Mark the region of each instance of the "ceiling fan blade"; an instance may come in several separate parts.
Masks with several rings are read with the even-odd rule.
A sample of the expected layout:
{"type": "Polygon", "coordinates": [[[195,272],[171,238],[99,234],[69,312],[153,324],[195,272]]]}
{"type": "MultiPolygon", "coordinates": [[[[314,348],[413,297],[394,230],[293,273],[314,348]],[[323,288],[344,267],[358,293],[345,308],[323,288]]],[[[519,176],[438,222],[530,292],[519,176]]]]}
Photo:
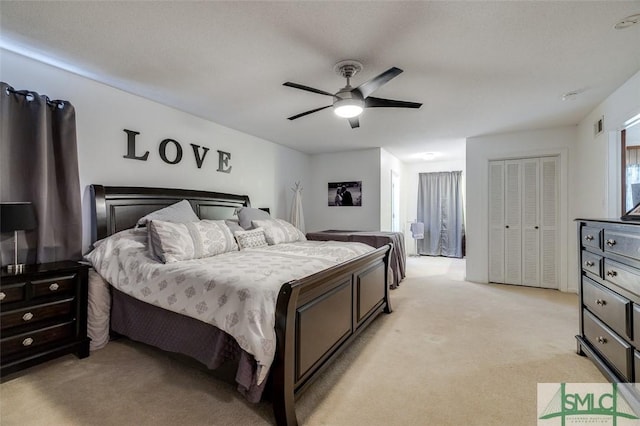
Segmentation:
{"type": "Polygon", "coordinates": [[[412,102],[402,101],[387,99],[372,97],[367,97],[365,100],[365,108],[385,107],[408,108],[420,108],[422,105],[422,103],[418,103],[412,102]]]}
{"type": "Polygon", "coordinates": [[[301,113],[287,118],[290,120],[294,120],[296,119],[315,112],[328,108],[333,106],[334,105],[329,105],[327,106],[326,106],[318,108],[301,113]]]}
{"type": "Polygon", "coordinates": [[[358,117],[354,117],[348,119],[352,129],[355,128],[360,128],[359,121],[358,117]]]}
{"type": "Polygon", "coordinates": [[[366,98],[376,90],[389,81],[403,72],[403,70],[396,67],[393,67],[371,79],[363,83],[355,89],[361,93],[363,98],[366,98]]]}
{"type": "Polygon", "coordinates": [[[334,97],[334,94],[318,89],[313,88],[299,84],[290,82],[286,82],[282,85],[286,86],[315,93],[334,97]]]}

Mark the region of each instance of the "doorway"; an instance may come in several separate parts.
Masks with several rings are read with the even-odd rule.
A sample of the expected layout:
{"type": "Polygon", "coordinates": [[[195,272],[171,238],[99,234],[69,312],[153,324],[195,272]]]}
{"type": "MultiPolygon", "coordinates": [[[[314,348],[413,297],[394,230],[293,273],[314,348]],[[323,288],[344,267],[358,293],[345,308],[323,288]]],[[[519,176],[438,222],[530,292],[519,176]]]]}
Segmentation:
{"type": "Polygon", "coordinates": [[[391,171],[391,228],[392,232],[400,232],[400,214],[399,210],[400,200],[400,189],[399,176],[393,171],[391,171]]]}

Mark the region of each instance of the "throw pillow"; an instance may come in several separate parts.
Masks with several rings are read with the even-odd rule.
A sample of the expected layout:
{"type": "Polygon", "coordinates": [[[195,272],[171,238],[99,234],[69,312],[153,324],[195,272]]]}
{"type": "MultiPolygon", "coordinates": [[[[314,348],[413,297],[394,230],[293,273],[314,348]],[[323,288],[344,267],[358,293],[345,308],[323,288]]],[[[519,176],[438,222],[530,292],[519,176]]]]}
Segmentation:
{"type": "Polygon", "coordinates": [[[248,230],[252,228],[252,221],[257,220],[265,220],[271,218],[270,214],[262,210],[254,208],[248,207],[243,207],[238,209],[237,213],[240,225],[243,229],[248,230]]]}
{"type": "Polygon", "coordinates": [[[256,228],[251,230],[245,231],[237,231],[234,233],[240,250],[251,248],[259,248],[269,246],[265,238],[264,230],[261,228],[256,228]]]}
{"type": "Polygon", "coordinates": [[[238,250],[236,242],[230,230],[222,220],[204,220],[196,222],[181,223],[153,220],[149,224],[149,235],[153,250],[163,263],[169,263],[212,256],[226,252],[238,250]]]}

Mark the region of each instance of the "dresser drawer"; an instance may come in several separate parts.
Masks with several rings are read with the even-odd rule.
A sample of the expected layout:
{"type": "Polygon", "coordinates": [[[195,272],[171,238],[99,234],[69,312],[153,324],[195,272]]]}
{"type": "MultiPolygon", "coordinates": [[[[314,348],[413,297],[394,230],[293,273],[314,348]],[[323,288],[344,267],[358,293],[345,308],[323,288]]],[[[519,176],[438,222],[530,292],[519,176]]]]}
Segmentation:
{"type": "Polygon", "coordinates": [[[602,243],[603,229],[594,227],[584,226],[581,230],[581,241],[583,246],[596,248],[602,251],[602,243]]]}
{"type": "Polygon", "coordinates": [[[640,296],[640,270],[631,267],[609,259],[604,259],[604,278],[605,280],[615,284],[620,287],[625,289],[636,295],[640,296]]]}
{"type": "Polygon", "coordinates": [[[612,331],[607,326],[586,310],[583,310],[583,319],[584,335],[591,345],[594,348],[605,357],[624,379],[629,380],[634,380],[631,376],[633,350],[631,346],[612,331]]]}
{"type": "Polygon", "coordinates": [[[5,304],[15,302],[22,301],[26,299],[26,282],[20,282],[18,283],[5,285],[0,288],[0,304],[4,305],[5,304]]]}
{"type": "Polygon", "coordinates": [[[604,230],[604,251],[614,253],[634,259],[640,260],[640,234],[623,233],[610,230],[604,230]]]}
{"type": "Polygon", "coordinates": [[[49,296],[56,294],[73,292],[75,288],[76,278],[76,274],[69,275],[65,275],[39,280],[35,280],[31,281],[32,293],[32,298],[35,298],[49,296]]]}
{"type": "Polygon", "coordinates": [[[29,307],[0,313],[0,326],[2,331],[18,326],[37,323],[44,320],[56,318],[60,318],[69,319],[73,312],[74,302],[74,298],[68,298],[63,300],[29,307]]]}
{"type": "Polygon", "coordinates": [[[582,269],[586,271],[590,272],[602,278],[603,261],[603,257],[589,252],[584,250],[582,252],[582,269]]]}
{"type": "Polygon", "coordinates": [[[67,322],[62,324],[59,324],[6,338],[0,339],[0,353],[3,358],[7,356],[28,351],[35,351],[40,347],[44,345],[73,338],[75,331],[75,322],[67,322]]]}
{"type": "Polygon", "coordinates": [[[601,320],[606,323],[609,327],[622,336],[627,336],[631,339],[630,332],[630,327],[627,326],[627,318],[631,309],[631,302],[627,299],[600,285],[587,277],[583,277],[582,297],[584,305],[601,320]]]}

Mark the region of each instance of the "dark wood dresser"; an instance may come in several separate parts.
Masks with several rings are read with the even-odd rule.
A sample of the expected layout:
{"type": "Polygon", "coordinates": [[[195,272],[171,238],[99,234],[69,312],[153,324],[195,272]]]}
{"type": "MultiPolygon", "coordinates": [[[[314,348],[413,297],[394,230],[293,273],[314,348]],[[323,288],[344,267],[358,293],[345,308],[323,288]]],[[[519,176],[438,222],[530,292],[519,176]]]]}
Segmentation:
{"type": "Polygon", "coordinates": [[[3,380],[6,375],[65,354],[74,353],[80,358],[88,357],[89,353],[89,340],[87,336],[87,318],[88,266],[72,261],[27,265],[21,274],[9,274],[3,269],[0,279],[0,376],[3,380]]]}
{"type": "MultiPolygon", "coordinates": [[[[580,268],[580,334],[576,336],[579,354],[588,356],[611,382],[634,383],[640,382],[640,222],[626,222],[615,220],[600,220],[578,219],[579,254],[580,268]]],[[[624,392],[629,392],[628,398],[636,411],[640,405],[640,393],[634,386],[624,387],[624,392]]]]}

